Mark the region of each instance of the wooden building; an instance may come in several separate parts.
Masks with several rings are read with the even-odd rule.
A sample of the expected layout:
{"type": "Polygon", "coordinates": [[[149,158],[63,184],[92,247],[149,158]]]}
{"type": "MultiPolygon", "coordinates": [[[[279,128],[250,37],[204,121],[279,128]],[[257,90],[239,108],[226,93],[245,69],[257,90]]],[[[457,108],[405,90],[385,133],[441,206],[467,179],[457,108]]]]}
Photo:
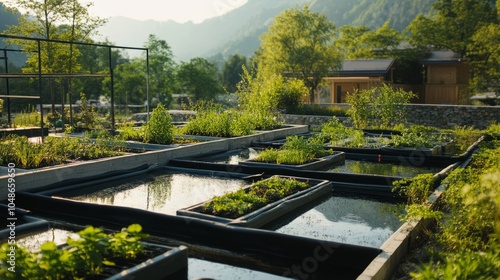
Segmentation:
{"type": "MultiPolygon", "coordinates": [[[[394,84],[394,74],[397,70],[395,66],[395,59],[349,60],[343,61],[341,70],[325,77],[323,85],[319,87],[315,99],[315,103],[322,104],[345,103],[347,93],[352,93],[358,90],[362,90],[380,86],[384,83],[391,85],[395,88],[400,88],[406,91],[411,91],[418,97],[411,102],[426,104],[468,104],[469,100],[469,75],[470,69],[468,60],[461,59],[453,51],[432,51],[428,58],[419,61],[421,69],[415,72],[423,75],[423,83],[415,84],[394,84]]],[[[416,80],[422,81],[422,77],[416,80]]]]}
{"type": "Polygon", "coordinates": [[[430,57],[421,61],[421,63],[424,67],[424,91],[422,103],[429,104],[467,104],[469,99],[469,76],[470,70],[468,60],[461,59],[453,51],[435,51],[431,53],[430,57]]]}
{"type": "Polygon", "coordinates": [[[392,84],[394,59],[374,59],[372,60],[347,60],[343,61],[341,70],[323,79],[325,80],[324,84],[318,88],[316,103],[322,104],[341,103],[345,103],[347,92],[352,93],[357,90],[362,90],[380,86],[384,83],[392,84]]]}

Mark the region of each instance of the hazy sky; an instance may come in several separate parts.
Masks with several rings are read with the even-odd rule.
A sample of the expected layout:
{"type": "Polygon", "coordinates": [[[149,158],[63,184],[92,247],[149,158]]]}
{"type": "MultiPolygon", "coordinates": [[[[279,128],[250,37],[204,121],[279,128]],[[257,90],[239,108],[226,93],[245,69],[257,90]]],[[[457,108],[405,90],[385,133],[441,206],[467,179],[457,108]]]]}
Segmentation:
{"type": "Polygon", "coordinates": [[[142,0],[138,1],[124,0],[82,0],[82,2],[93,2],[94,6],[90,11],[91,15],[107,18],[114,16],[123,16],[141,20],[146,20],[151,19],[163,21],[170,20],[174,20],[180,22],[192,21],[198,23],[205,19],[221,15],[246,3],[249,0],[142,0]]]}

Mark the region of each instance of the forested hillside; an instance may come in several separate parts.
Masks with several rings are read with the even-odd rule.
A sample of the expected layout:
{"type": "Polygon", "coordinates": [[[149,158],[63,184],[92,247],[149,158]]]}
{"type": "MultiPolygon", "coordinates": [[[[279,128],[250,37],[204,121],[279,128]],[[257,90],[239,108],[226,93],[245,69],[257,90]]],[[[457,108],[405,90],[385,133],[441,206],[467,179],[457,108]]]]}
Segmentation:
{"type": "MultiPolygon", "coordinates": [[[[108,24],[100,29],[102,36],[99,40],[108,39],[115,44],[131,46],[142,46],[147,40],[148,34],[154,34],[167,41],[172,48],[176,60],[185,61],[197,56],[205,57],[220,54],[227,56],[236,53],[251,57],[260,44],[259,36],[266,31],[275,16],[287,9],[304,5],[308,5],[312,11],[323,13],[339,27],[345,25],[363,25],[373,28],[379,28],[384,22],[389,21],[391,26],[398,30],[402,30],[420,13],[430,13],[432,4],[437,0],[293,0],[249,0],[246,4],[222,16],[210,19],[198,24],[190,22],[181,24],[173,21],[139,21],[128,18],[118,17],[110,18],[108,24]]],[[[6,25],[15,24],[17,20],[14,15],[5,12],[4,6],[0,4],[0,33],[6,25]]]]}

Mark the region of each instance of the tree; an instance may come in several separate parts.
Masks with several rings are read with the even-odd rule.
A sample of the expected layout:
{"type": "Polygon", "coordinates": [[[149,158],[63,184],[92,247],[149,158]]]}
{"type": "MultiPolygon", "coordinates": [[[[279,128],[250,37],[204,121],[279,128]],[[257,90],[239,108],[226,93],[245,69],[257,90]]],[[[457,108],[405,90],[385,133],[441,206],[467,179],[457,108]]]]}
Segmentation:
{"type": "Polygon", "coordinates": [[[191,96],[195,100],[210,100],[215,98],[219,94],[223,92],[222,88],[218,79],[217,78],[217,70],[214,65],[203,58],[198,57],[191,59],[189,63],[182,62],[177,73],[177,79],[180,87],[183,92],[191,96]]]}
{"type": "Polygon", "coordinates": [[[158,101],[165,105],[168,109],[172,101],[172,94],[175,89],[175,69],[176,65],[173,59],[173,52],[167,42],[158,38],[154,35],[150,34],[145,47],[149,49],[149,84],[151,93],[155,95],[158,101]]]}
{"type": "Polygon", "coordinates": [[[495,0],[437,0],[432,6],[436,13],[435,15],[430,17],[421,15],[417,16],[410,24],[407,29],[410,35],[410,42],[415,46],[425,48],[431,46],[448,49],[457,53],[463,58],[467,57],[473,46],[472,41],[475,33],[481,28],[491,23],[497,22],[495,4],[495,0]]]}
{"type": "MultiPolygon", "coordinates": [[[[7,34],[28,37],[41,38],[49,40],[76,41],[83,41],[88,40],[105,21],[97,17],[91,17],[88,13],[88,9],[93,3],[82,5],[76,0],[45,0],[41,1],[31,0],[16,0],[16,8],[27,11],[27,15],[21,15],[19,19],[19,25],[11,26],[7,29],[7,34]]],[[[81,53],[70,44],[66,44],[46,42],[41,43],[42,73],[46,74],[63,73],[74,73],[79,70],[79,65],[76,60],[81,53]]],[[[38,47],[35,41],[11,39],[6,41],[10,44],[15,44],[21,46],[22,50],[26,52],[28,56],[27,62],[28,66],[22,69],[24,73],[34,73],[38,72],[38,47]]],[[[56,88],[61,88],[62,79],[50,79],[50,92],[52,104],[52,113],[55,114],[56,88]]]]}
{"type": "MultiPolygon", "coordinates": [[[[134,59],[129,62],[130,63],[118,64],[114,70],[114,83],[115,103],[121,104],[125,105],[125,111],[128,115],[128,105],[143,105],[146,99],[146,81],[144,63],[141,59],[134,59]]],[[[105,91],[108,97],[110,93],[109,90],[111,81],[109,77],[106,77],[103,82],[106,90],[105,91]]]]}
{"type": "MultiPolygon", "coordinates": [[[[88,74],[108,74],[110,70],[110,62],[113,67],[121,64],[130,63],[130,59],[125,56],[122,49],[112,49],[111,62],[109,56],[109,49],[106,47],[90,45],[77,45],[78,50],[81,55],[78,57],[77,62],[80,66],[80,72],[88,74]]],[[[80,78],[72,80],[73,88],[73,92],[85,92],[90,99],[98,99],[100,96],[109,92],[109,90],[103,88],[103,82],[106,78],[89,77],[91,78],[80,78]]],[[[112,45],[112,43],[107,40],[103,42],[97,42],[97,44],[106,45],[112,45]]]]}
{"type": "Polygon", "coordinates": [[[372,30],[365,26],[351,26],[347,25],[340,28],[340,36],[335,42],[336,47],[339,48],[348,59],[368,58],[379,58],[392,57],[400,44],[402,40],[402,35],[396,30],[389,26],[389,22],[385,22],[378,30],[372,30]]]}
{"type": "Polygon", "coordinates": [[[481,91],[489,87],[491,83],[498,83],[498,68],[496,60],[497,46],[494,42],[497,41],[499,20],[498,13],[498,1],[492,0],[438,0],[433,5],[433,9],[437,12],[432,16],[428,16],[420,15],[411,22],[407,29],[410,43],[420,49],[425,51],[431,48],[442,48],[451,50],[458,54],[461,58],[465,58],[469,59],[472,70],[472,78],[471,85],[477,90],[481,91]]]}
{"type": "Polygon", "coordinates": [[[340,69],[341,65],[341,56],[336,50],[333,41],[336,30],[335,24],[327,19],[324,15],[310,11],[308,6],[304,6],[301,10],[294,8],[285,11],[281,14],[277,16],[267,32],[261,36],[261,45],[258,51],[257,58],[259,71],[266,71],[276,74],[283,74],[288,77],[297,78],[303,81],[310,91],[310,102],[314,103],[314,95],[315,91],[322,80],[330,71],[334,71],[340,69]]]}
{"type": "Polygon", "coordinates": [[[231,93],[237,91],[237,85],[242,79],[243,70],[243,66],[247,66],[247,60],[245,56],[237,54],[233,54],[224,65],[223,72],[223,83],[227,91],[231,93]]]}

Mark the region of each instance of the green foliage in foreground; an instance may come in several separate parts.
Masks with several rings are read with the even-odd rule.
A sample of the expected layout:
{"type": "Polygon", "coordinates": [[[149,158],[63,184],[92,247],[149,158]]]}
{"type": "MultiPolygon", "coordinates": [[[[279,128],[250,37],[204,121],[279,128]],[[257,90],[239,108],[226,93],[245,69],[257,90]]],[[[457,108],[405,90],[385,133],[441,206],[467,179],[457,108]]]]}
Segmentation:
{"type": "MultiPolygon", "coordinates": [[[[438,225],[436,234],[432,235],[428,244],[430,252],[434,256],[430,262],[421,266],[420,270],[410,275],[415,279],[500,279],[500,160],[500,140],[484,142],[480,145],[480,151],[474,155],[471,164],[465,168],[459,168],[451,172],[442,184],[446,189],[442,196],[442,204],[440,208],[433,210],[420,208],[420,218],[428,218],[427,214],[433,212],[438,225]]],[[[419,205],[423,207],[425,203],[419,199],[412,202],[411,206],[419,205]]],[[[419,180],[420,191],[425,189],[426,180],[419,180]]],[[[418,218],[415,214],[408,218],[418,218]]],[[[428,187],[431,182],[427,182],[428,187]]]]}
{"type": "Polygon", "coordinates": [[[43,143],[34,143],[29,141],[27,137],[12,135],[4,139],[0,140],[0,165],[6,165],[13,162],[18,168],[36,168],[60,164],[73,160],[89,160],[120,155],[123,154],[124,148],[122,145],[110,145],[111,142],[99,139],[94,142],[85,139],[65,137],[46,137],[43,143]]]}
{"type": "Polygon", "coordinates": [[[325,149],[321,140],[317,138],[311,138],[307,139],[303,137],[295,136],[288,136],[285,143],[281,149],[267,149],[260,152],[258,156],[254,159],[255,161],[272,163],[283,164],[294,164],[296,165],[310,162],[317,158],[332,154],[325,149]]]}
{"type": "Polygon", "coordinates": [[[268,204],[302,190],[308,188],[308,184],[292,178],[284,178],[275,176],[269,179],[256,182],[251,185],[248,190],[242,189],[238,190],[238,191],[215,197],[210,201],[203,205],[203,212],[213,215],[229,218],[237,218],[256,210],[268,204]]]}
{"type": "Polygon", "coordinates": [[[101,229],[90,226],[79,232],[78,233],[79,237],[75,239],[68,237],[67,242],[67,247],[60,248],[53,242],[48,242],[41,245],[39,252],[31,252],[27,249],[19,245],[13,245],[6,243],[0,247],[0,279],[31,279],[35,280],[56,279],[82,279],[91,278],[102,273],[104,266],[115,266],[114,262],[110,261],[111,258],[130,259],[134,259],[145,251],[141,239],[149,236],[146,234],[142,233],[142,227],[137,224],[132,224],[120,232],[112,234],[106,234],[101,229]],[[11,246],[14,246],[16,254],[15,272],[10,271],[9,257],[8,255],[11,251],[11,246]]]}

